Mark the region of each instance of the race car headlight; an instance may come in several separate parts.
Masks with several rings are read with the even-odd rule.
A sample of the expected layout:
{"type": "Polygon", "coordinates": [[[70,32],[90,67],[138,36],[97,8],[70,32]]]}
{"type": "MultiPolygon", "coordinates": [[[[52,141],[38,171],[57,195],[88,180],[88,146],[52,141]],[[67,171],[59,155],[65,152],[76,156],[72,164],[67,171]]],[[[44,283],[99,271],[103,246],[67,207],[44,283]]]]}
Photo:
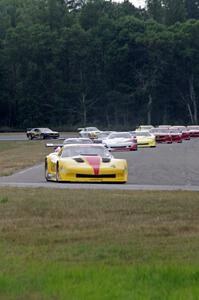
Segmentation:
{"type": "Polygon", "coordinates": [[[76,162],[81,163],[85,162],[84,161],[81,157],[75,157],[77,158],[73,158],[76,162]]]}
{"type": "Polygon", "coordinates": [[[102,158],[102,162],[107,163],[111,161],[111,159],[107,157],[103,157],[105,158],[102,158]]]}

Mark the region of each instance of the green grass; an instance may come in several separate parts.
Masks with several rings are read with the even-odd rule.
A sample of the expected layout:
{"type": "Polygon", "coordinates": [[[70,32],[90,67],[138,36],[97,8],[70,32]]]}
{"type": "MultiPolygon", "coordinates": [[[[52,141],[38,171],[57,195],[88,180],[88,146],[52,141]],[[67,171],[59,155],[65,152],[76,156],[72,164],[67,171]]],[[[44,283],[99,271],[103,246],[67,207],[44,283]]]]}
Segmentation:
{"type": "Polygon", "coordinates": [[[37,163],[44,162],[44,158],[46,154],[51,153],[49,152],[53,150],[51,149],[47,149],[45,146],[46,141],[30,141],[26,140],[28,141],[0,141],[0,176],[7,176],[12,174],[17,171],[33,165],[37,163]]]}
{"type": "Polygon", "coordinates": [[[189,300],[198,298],[199,289],[198,285],[199,275],[196,270],[196,268],[171,266],[170,267],[160,266],[123,266],[89,265],[69,266],[61,263],[45,265],[42,262],[40,265],[36,264],[27,264],[27,271],[24,271],[23,276],[17,275],[11,278],[0,277],[0,289],[4,299],[61,299],[66,300],[86,299],[91,300],[96,299],[122,299],[126,300],[139,299],[176,299],[189,300]]]}
{"type": "MultiPolygon", "coordinates": [[[[38,163],[44,162],[44,159],[46,155],[53,151],[53,148],[45,148],[45,144],[49,142],[49,141],[56,144],[61,142],[58,140],[35,140],[31,141],[28,140],[24,141],[0,141],[0,176],[7,176],[12,174],[27,167],[29,167],[38,163]]],[[[61,135],[66,137],[77,136],[77,133],[65,132],[61,135]]],[[[0,135],[9,135],[8,133],[3,134],[1,132],[0,135]]],[[[18,133],[10,133],[12,136],[18,133]]]]}
{"type": "Polygon", "coordinates": [[[2,189],[0,191],[0,300],[20,299],[70,300],[127,299],[173,299],[199,299],[199,223],[198,219],[199,211],[199,193],[189,192],[151,192],[64,190],[28,189],[2,189]]]}

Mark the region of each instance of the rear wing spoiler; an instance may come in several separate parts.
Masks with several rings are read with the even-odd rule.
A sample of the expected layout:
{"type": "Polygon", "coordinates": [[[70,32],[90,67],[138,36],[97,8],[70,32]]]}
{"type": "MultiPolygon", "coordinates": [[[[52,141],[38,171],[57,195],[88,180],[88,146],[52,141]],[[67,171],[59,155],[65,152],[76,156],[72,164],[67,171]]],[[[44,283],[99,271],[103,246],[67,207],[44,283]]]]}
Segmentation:
{"type": "Polygon", "coordinates": [[[46,147],[54,148],[63,147],[63,144],[58,144],[48,143],[47,142],[46,147]]]}

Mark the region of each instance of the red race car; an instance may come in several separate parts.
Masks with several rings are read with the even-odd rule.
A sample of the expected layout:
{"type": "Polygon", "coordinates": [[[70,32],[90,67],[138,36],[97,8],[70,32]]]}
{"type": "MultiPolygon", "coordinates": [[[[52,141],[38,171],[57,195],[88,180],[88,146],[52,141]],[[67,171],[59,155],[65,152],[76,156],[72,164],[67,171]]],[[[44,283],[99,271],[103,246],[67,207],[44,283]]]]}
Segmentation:
{"type": "Polygon", "coordinates": [[[190,140],[190,133],[185,126],[173,126],[169,129],[177,129],[182,135],[182,139],[185,140],[190,140]]]}
{"type": "Polygon", "coordinates": [[[188,132],[189,130],[190,136],[191,138],[195,138],[199,137],[199,126],[187,126],[188,132]]]}
{"type": "Polygon", "coordinates": [[[169,130],[164,128],[154,128],[149,131],[155,136],[157,144],[158,143],[172,143],[172,138],[169,130]]]}
{"type": "Polygon", "coordinates": [[[170,127],[167,127],[167,125],[161,125],[163,126],[159,126],[159,130],[160,129],[166,133],[170,134],[172,141],[172,142],[181,143],[182,143],[182,133],[178,131],[180,130],[176,129],[171,129],[171,125],[170,127]]]}
{"type": "Polygon", "coordinates": [[[178,131],[180,130],[176,129],[169,129],[170,134],[172,139],[172,142],[181,143],[182,143],[183,138],[182,137],[182,133],[178,131]]]}

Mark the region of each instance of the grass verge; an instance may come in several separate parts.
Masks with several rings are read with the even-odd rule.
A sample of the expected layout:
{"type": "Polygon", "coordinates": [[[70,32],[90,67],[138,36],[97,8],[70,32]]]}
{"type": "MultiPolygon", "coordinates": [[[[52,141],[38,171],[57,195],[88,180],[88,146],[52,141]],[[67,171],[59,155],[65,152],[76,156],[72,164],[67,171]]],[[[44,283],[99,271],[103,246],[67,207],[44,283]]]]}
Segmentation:
{"type": "Polygon", "coordinates": [[[44,160],[45,155],[51,151],[52,149],[51,150],[46,148],[45,145],[46,141],[0,141],[0,176],[6,176],[10,175],[15,172],[22,169],[37,164],[35,163],[43,162],[44,160]]]}
{"type": "Polygon", "coordinates": [[[137,299],[198,299],[199,291],[199,250],[199,223],[198,219],[199,211],[199,193],[189,192],[154,192],[63,190],[29,189],[2,189],[0,191],[0,299],[43,299],[47,300],[56,299],[137,299]]]}
{"type": "MultiPolygon", "coordinates": [[[[47,154],[53,151],[53,148],[46,148],[45,145],[47,143],[54,143],[56,144],[62,142],[58,140],[36,140],[30,141],[0,141],[0,176],[7,176],[12,174],[17,171],[36,164],[40,162],[44,162],[44,159],[47,154]]],[[[60,135],[65,138],[73,136],[77,136],[77,133],[71,132],[64,132],[60,135]]],[[[17,136],[17,133],[1,133],[0,136],[8,135],[17,136]]]]}

